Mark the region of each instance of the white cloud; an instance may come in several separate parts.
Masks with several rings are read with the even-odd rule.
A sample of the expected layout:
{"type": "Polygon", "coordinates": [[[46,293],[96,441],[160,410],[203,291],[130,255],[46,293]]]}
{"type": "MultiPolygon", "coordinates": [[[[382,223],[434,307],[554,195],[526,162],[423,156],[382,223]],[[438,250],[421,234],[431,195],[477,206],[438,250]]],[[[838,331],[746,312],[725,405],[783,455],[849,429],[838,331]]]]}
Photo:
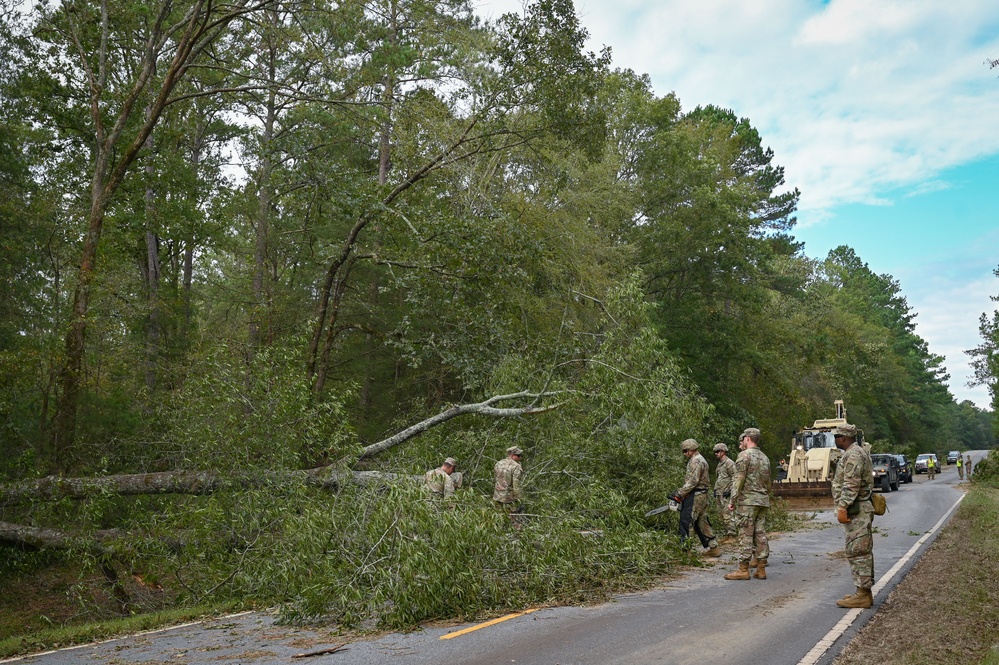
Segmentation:
{"type": "Polygon", "coordinates": [[[615,65],[650,74],[659,94],[675,90],[685,108],[712,103],[732,108],[757,126],[786,169],[789,185],[801,188],[803,212],[816,212],[847,202],[879,203],[881,190],[929,179],[948,167],[999,152],[999,137],[992,120],[999,111],[999,86],[983,64],[986,57],[999,55],[999,38],[984,43],[980,35],[999,23],[999,2],[970,2],[833,0],[825,6],[803,0],[775,0],[770,2],[669,0],[622,1],[580,0],[578,10],[596,48],[605,43],[613,48],[615,65]]]}
{"type": "MultiPolygon", "coordinates": [[[[916,233],[905,220],[890,220],[894,196],[941,191],[951,186],[941,176],[947,169],[998,154],[999,81],[984,61],[999,57],[999,4],[993,0],[831,0],[822,3],[815,0],[575,0],[581,21],[591,34],[591,50],[611,45],[615,66],[649,74],[659,95],[675,91],[686,110],[709,103],[733,109],[737,115],[750,119],[785,170],[787,185],[801,189],[799,222],[802,228],[835,219],[838,205],[861,203],[884,207],[886,224],[895,224],[899,237],[916,233]]],[[[964,248],[931,271],[927,265],[909,267],[903,255],[870,262],[877,272],[888,271],[898,279],[918,316],[917,331],[930,345],[931,351],[946,356],[953,394],[984,407],[990,402],[983,388],[973,392],[963,386],[970,374],[963,351],[977,345],[979,314],[990,310],[988,296],[999,291],[999,282],[988,276],[999,261],[994,257],[976,257],[977,277],[955,276],[946,267],[971,263],[966,255],[997,246],[968,238],[964,248]]],[[[480,0],[483,15],[521,10],[521,0],[480,0]]]]}

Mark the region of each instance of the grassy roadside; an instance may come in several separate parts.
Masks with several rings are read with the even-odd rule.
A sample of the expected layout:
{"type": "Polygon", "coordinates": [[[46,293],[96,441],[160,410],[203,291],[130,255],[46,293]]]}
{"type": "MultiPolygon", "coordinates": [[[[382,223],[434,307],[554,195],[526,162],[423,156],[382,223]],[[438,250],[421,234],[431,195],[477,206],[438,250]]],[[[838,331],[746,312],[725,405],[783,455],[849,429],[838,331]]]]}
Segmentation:
{"type": "Polygon", "coordinates": [[[0,658],[3,658],[73,645],[96,642],[127,634],[134,634],[167,626],[171,626],[218,616],[239,609],[234,606],[228,607],[196,607],[156,612],[96,622],[68,625],[33,631],[28,634],[8,637],[0,640],[0,658]]]}
{"type": "Polygon", "coordinates": [[[999,574],[999,482],[971,484],[967,495],[954,516],[925,554],[896,588],[875,615],[834,661],[834,665],[867,665],[874,662],[883,665],[999,665],[999,574]]]}

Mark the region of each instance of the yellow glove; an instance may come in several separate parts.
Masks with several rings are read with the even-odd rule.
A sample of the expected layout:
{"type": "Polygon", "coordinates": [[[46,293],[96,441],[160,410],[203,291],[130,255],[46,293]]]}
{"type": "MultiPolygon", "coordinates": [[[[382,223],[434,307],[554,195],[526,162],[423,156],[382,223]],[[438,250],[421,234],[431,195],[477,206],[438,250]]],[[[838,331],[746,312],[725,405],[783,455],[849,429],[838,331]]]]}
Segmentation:
{"type": "Polygon", "coordinates": [[[850,523],[852,521],[848,516],[846,507],[838,507],[837,512],[837,519],[839,523],[844,524],[850,523]]]}

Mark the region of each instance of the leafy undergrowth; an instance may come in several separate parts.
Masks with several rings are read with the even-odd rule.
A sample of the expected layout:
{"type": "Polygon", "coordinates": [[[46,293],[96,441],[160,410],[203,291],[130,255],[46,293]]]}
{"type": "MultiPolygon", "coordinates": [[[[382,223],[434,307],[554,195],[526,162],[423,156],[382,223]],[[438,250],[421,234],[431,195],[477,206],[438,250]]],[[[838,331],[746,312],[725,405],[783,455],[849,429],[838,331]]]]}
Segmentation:
{"type": "Polygon", "coordinates": [[[875,615],[834,661],[834,665],[941,665],[999,665],[999,641],[995,629],[999,622],[999,517],[999,484],[982,485],[976,482],[955,515],[926,553],[893,591],[875,615]]]}
{"type": "MultiPolygon", "coordinates": [[[[616,592],[648,588],[686,566],[702,564],[697,553],[683,550],[676,535],[678,514],[670,513],[648,523],[636,518],[636,510],[622,503],[612,505],[606,493],[599,496],[603,511],[562,510],[556,520],[539,511],[515,524],[483,499],[467,497],[455,505],[441,506],[426,501],[422,494],[396,489],[389,493],[364,493],[354,498],[351,511],[332,511],[313,502],[294,503],[296,511],[283,510],[284,528],[258,537],[252,549],[232,552],[222,543],[216,551],[203,539],[195,552],[147,561],[145,569],[161,571],[159,576],[120,571],[119,580],[130,603],[124,618],[119,600],[98,568],[66,564],[72,555],[20,554],[19,562],[0,577],[0,657],[87,642],[191,620],[202,615],[255,606],[279,607],[285,622],[321,624],[343,630],[372,628],[407,629],[431,620],[468,620],[526,606],[597,602],[616,592]]],[[[809,520],[775,504],[770,531],[794,530],[809,520]]]]}

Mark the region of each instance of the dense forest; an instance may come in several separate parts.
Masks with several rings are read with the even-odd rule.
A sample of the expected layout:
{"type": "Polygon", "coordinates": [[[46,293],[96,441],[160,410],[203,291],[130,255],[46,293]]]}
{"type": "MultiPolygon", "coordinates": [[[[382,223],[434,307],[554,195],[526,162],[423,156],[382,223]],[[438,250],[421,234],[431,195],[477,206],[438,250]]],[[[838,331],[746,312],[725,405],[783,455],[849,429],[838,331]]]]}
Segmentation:
{"type": "MultiPolygon", "coordinates": [[[[172,578],[173,599],[245,598],[286,601],[292,618],[332,617],[346,625],[378,613],[392,626],[567,593],[587,581],[658,572],[669,558],[672,533],[640,540],[643,511],[661,504],[682,477],[681,439],[730,442],[748,425],[763,430],[763,449],[775,460],[785,453],[793,430],[831,414],[837,398],[876,449],[906,452],[993,447],[993,413],[952,397],[942,361],[919,336],[899,281],[873,271],[848,243],[817,259],[793,236],[798,193],[750,120],[717,105],[685,109],[674,94],[656,95],[647,75],[614,68],[610,52],[591,53],[571,0],[542,0],[492,23],[479,20],[465,0],[189,0],[134,3],[68,0],[23,11],[17,1],[0,0],[0,324],[0,492],[1,541],[22,548],[6,567],[35,567],[43,544],[84,557],[114,581],[114,565],[172,578]],[[492,465],[510,444],[523,447],[535,548],[516,547],[488,503],[492,465]],[[409,478],[439,465],[454,455],[467,480],[450,511],[426,503],[409,478]],[[462,580],[461,593],[434,593],[437,576],[462,580]],[[126,477],[154,485],[156,494],[124,491],[126,477]]],[[[997,324],[983,315],[983,346],[973,351],[981,382],[995,387],[997,324]]]]}

